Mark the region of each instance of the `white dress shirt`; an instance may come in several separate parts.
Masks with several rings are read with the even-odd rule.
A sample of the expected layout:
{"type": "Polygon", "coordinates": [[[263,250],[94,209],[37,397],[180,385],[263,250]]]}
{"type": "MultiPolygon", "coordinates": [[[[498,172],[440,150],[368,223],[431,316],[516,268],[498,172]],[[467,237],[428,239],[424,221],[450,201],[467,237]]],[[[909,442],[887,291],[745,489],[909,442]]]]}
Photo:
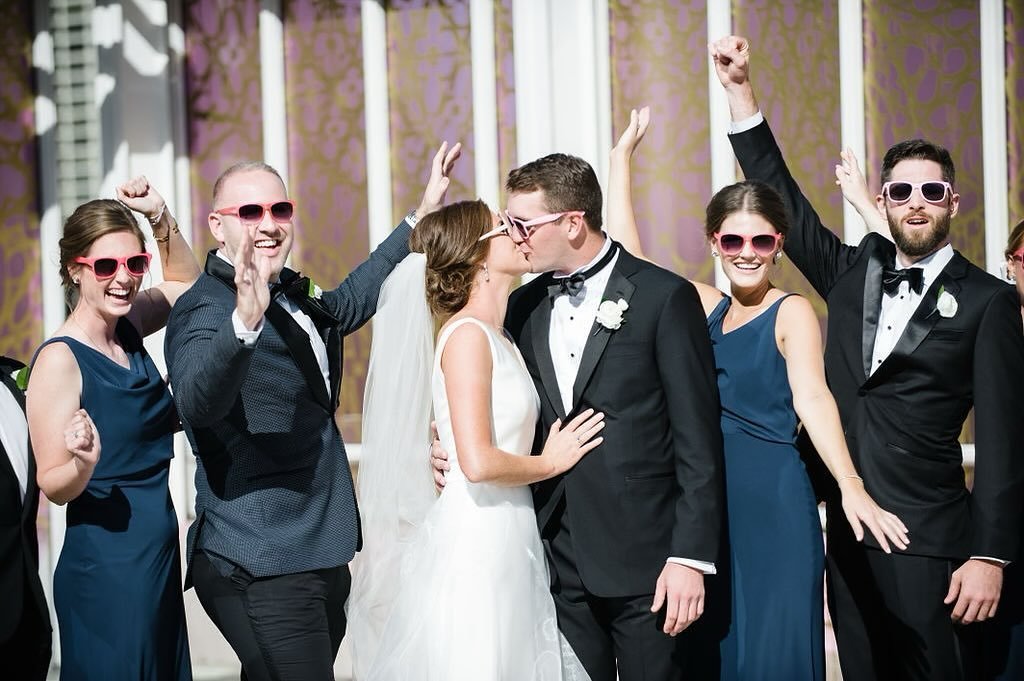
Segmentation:
{"type": "MultiPolygon", "coordinates": [[[[617,252],[603,268],[586,279],[582,290],[576,295],[559,295],[554,298],[549,331],[549,346],[564,412],[569,415],[573,407],[573,388],[578,372],[583,351],[591,335],[598,308],[602,302],[607,285],[619,254],[617,252]]],[[[717,574],[714,563],[678,557],[668,557],[667,562],[683,565],[697,570],[705,574],[717,574]]],[[[602,247],[596,256],[584,266],[566,275],[555,275],[555,281],[589,269],[604,257],[613,244],[607,237],[602,247]]]]}
{"type": "MultiPolygon", "coordinates": [[[[331,391],[329,372],[329,364],[326,345],[312,319],[294,302],[282,294],[272,301],[284,308],[295,321],[308,335],[312,349],[329,395],[331,391]]],[[[236,309],[232,314],[232,325],[238,340],[248,347],[255,344],[263,328],[264,321],[262,318],[256,328],[249,331],[242,322],[236,309]]],[[[226,262],[233,265],[230,260],[219,248],[216,255],[226,262]]]]}
{"type": "Polygon", "coordinates": [[[26,494],[28,478],[28,433],[26,419],[20,404],[12,394],[6,385],[0,382],[0,439],[15,472],[21,494],[22,503],[26,494]]]}
{"type": "MultiPolygon", "coordinates": [[[[948,243],[937,251],[910,266],[923,269],[923,283],[920,294],[911,290],[907,280],[900,281],[898,288],[894,295],[883,293],[873,349],[871,365],[872,374],[889,355],[902,335],[909,321],[919,306],[928,288],[951,260],[953,256],[952,246],[948,243]]],[[[896,270],[906,269],[897,261],[896,270]]]]}

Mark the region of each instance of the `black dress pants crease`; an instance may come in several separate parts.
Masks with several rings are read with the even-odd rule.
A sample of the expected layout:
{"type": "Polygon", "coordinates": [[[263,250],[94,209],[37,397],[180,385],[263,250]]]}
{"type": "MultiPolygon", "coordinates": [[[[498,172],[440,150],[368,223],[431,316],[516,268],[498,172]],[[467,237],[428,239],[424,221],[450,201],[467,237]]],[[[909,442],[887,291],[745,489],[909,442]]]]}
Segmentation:
{"type": "Polygon", "coordinates": [[[344,607],[352,583],[348,565],[302,573],[256,578],[237,565],[225,577],[202,551],[196,551],[191,566],[193,582],[200,602],[241,661],[243,681],[334,681],[333,667],[346,627],[344,607]]]}

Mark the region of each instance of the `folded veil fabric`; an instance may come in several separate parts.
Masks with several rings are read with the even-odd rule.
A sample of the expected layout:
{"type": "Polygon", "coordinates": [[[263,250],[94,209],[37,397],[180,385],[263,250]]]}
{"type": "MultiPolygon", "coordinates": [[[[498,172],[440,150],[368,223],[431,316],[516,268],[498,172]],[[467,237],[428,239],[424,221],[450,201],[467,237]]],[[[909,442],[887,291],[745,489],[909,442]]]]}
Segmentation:
{"type": "Polygon", "coordinates": [[[373,337],[363,404],[362,445],[357,478],[357,492],[364,545],[351,564],[352,586],[347,606],[348,623],[347,637],[352,649],[354,680],[364,679],[377,651],[381,634],[400,586],[401,555],[436,498],[429,459],[431,407],[431,378],[434,349],[434,322],[425,299],[425,255],[413,252],[400,263],[384,283],[373,322],[373,337]]]}

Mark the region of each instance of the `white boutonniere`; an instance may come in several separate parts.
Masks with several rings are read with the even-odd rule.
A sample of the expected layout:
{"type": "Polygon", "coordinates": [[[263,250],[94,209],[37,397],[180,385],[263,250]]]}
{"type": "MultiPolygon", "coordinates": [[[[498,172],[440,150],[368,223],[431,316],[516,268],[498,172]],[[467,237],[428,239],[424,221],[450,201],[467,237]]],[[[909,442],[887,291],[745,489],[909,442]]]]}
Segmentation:
{"type": "Polygon", "coordinates": [[[625,300],[620,298],[618,301],[606,300],[602,302],[599,306],[596,317],[597,323],[610,331],[614,331],[620,328],[624,322],[624,312],[628,309],[629,305],[625,300]]]}
{"type": "Polygon", "coordinates": [[[323,292],[321,288],[317,285],[316,285],[311,278],[308,283],[307,294],[308,297],[316,300],[320,300],[323,292]]]}
{"type": "Polygon", "coordinates": [[[937,300],[936,309],[941,317],[946,318],[951,318],[955,316],[958,310],[958,304],[953,295],[946,291],[944,287],[940,287],[937,300]]]}

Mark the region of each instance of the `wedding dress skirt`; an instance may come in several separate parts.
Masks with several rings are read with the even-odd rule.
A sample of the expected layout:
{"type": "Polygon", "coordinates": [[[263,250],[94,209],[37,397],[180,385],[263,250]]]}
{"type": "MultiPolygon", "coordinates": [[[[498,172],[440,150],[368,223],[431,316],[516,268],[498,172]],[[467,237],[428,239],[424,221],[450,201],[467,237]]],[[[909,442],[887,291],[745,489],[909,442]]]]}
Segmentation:
{"type": "Polygon", "coordinates": [[[497,447],[514,454],[530,455],[539,404],[536,390],[517,349],[509,340],[475,319],[461,319],[449,326],[438,340],[432,376],[433,407],[441,444],[448,453],[450,466],[446,486],[410,540],[401,560],[398,594],[383,629],[367,675],[356,677],[357,681],[575,681],[589,678],[558,630],[554,606],[549,590],[549,576],[528,486],[505,487],[468,481],[460,469],[440,360],[446,340],[455,329],[466,323],[478,325],[488,337],[493,360],[491,392],[492,438],[497,447]]]}

